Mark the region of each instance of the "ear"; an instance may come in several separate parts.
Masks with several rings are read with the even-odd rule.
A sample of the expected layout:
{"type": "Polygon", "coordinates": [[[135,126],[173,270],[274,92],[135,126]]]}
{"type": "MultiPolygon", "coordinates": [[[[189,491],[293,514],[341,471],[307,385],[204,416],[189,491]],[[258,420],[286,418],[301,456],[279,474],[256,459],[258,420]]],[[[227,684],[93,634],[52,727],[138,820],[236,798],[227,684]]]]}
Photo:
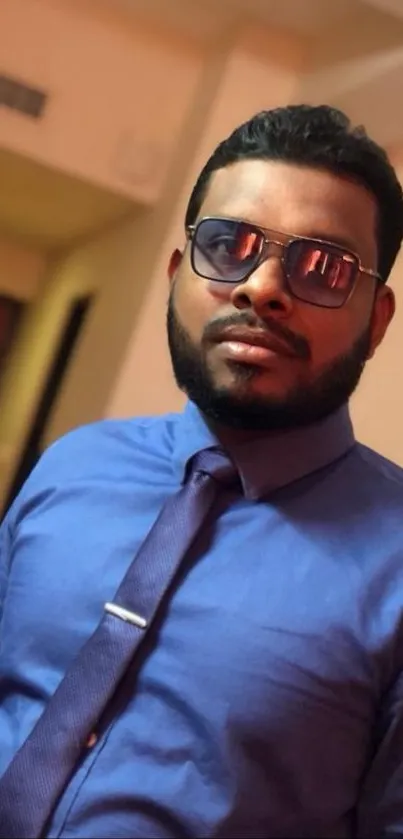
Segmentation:
{"type": "Polygon", "coordinates": [[[175,249],[171,255],[168,265],[168,274],[170,285],[174,281],[176,274],[181,264],[183,257],[183,253],[179,249],[175,249]]]}
{"type": "Polygon", "coordinates": [[[391,288],[385,285],[381,285],[378,289],[375,296],[371,328],[371,345],[368,355],[368,359],[372,358],[380,344],[381,344],[395,313],[396,304],[394,292],[391,288]]]}

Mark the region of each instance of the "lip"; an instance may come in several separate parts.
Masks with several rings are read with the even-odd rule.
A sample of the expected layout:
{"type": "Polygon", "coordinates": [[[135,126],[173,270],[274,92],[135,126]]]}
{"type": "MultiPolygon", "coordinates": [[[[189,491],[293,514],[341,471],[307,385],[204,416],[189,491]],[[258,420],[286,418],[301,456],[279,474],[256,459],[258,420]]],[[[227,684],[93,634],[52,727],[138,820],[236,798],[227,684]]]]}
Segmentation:
{"type": "Polygon", "coordinates": [[[215,343],[231,345],[234,351],[237,345],[240,354],[243,347],[247,353],[248,348],[259,348],[266,351],[267,356],[278,355],[295,358],[296,354],[290,346],[274,336],[270,333],[262,330],[237,327],[229,327],[221,333],[215,343]]]}

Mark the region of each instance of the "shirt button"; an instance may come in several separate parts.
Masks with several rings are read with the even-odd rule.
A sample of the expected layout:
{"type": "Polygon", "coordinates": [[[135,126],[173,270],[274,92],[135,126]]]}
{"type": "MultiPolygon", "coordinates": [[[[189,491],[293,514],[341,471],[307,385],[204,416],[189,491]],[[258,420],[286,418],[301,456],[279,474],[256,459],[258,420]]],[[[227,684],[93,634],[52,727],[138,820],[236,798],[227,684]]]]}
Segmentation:
{"type": "Polygon", "coordinates": [[[86,747],[90,749],[94,747],[99,739],[95,733],[91,733],[88,737],[86,743],[86,747]]]}

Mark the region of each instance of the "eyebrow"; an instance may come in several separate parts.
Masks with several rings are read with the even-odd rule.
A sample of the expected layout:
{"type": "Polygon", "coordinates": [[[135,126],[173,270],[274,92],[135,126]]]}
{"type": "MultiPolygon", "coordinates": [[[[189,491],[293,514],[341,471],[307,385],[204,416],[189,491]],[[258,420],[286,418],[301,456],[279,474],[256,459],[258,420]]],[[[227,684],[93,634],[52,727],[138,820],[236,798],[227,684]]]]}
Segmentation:
{"type": "MultiPolygon", "coordinates": [[[[295,231],[289,232],[281,230],[272,230],[282,235],[303,239],[310,239],[317,240],[336,245],[343,249],[351,252],[361,260],[358,246],[356,242],[343,235],[329,235],[318,232],[307,232],[303,234],[296,234],[295,231]]],[[[270,231],[271,229],[242,215],[235,215],[230,213],[217,214],[216,217],[229,219],[246,223],[264,230],[270,231]]]]}
{"type": "MultiPolygon", "coordinates": [[[[287,236],[294,236],[297,238],[303,238],[319,240],[330,244],[334,244],[355,254],[359,255],[357,243],[343,235],[331,235],[331,236],[318,232],[310,232],[302,234],[298,234],[293,231],[291,233],[281,230],[272,230],[287,236]]],[[[265,230],[269,230],[271,229],[241,215],[234,215],[230,213],[220,216],[231,219],[235,221],[242,221],[265,230]]]]}
{"type": "Polygon", "coordinates": [[[330,236],[315,232],[314,233],[305,234],[299,238],[310,238],[334,244],[342,248],[352,252],[358,255],[358,248],[357,243],[343,236],[335,235],[330,236]]]}

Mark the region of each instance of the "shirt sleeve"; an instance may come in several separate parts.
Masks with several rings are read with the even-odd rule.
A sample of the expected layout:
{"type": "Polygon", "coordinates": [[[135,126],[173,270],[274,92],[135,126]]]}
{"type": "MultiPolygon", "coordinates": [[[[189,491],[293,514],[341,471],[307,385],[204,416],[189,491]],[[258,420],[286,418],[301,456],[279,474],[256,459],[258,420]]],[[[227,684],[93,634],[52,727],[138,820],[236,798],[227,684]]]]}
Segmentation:
{"type": "Polygon", "coordinates": [[[357,837],[384,839],[393,839],[393,837],[403,837],[403,671],[385,698],[376,733],[372,757],[363,785],[358,810],[357,837]]]}
{"type": "Polygon", "coordinates": [[[2,620],[3,606],[6,594],[8,574],[11,559],[12,541],[11,534],[10,517],[8,514],[3,521],[0,528],[0,630],[2,620]]]}

